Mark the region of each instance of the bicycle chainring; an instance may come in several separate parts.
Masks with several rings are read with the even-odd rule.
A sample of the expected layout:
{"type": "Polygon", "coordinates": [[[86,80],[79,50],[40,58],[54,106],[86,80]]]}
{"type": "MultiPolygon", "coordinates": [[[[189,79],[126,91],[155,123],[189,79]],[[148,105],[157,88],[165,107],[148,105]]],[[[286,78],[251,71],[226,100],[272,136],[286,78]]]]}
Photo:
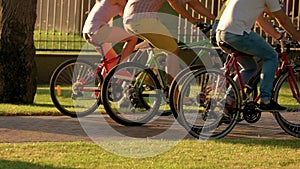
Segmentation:
{"type": "Polygon", "coordinates": [[[252,101],[251,102],[247,102],[244,107],[242,111],[244,120],[249,123],[255,123],[260,119],[261,115],[261,111],[257,110],[257,108],[258,104],[252,101]]]}

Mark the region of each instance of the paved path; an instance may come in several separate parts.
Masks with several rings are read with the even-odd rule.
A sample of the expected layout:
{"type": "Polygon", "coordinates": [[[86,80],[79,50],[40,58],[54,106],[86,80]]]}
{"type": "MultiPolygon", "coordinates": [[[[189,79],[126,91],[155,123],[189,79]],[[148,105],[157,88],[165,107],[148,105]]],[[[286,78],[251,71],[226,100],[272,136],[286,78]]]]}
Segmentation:
{"type": "MultiPolygon", "coordinates": [[[[87,135],[78,119],[64,116],[2,116],[0,119],[0,142],[32,142],[55,141],[91,141],[91,138],[87,135]]],[[[277,124],[271,113],[264,113],[261,120],[254,124],[250,124],[243,122],[238,123],[231,133],[224,138],[240,138],[263,139],[297,139],[285,133],[277,124]]],[[[108,117],[104,116],[105,121],[101,123],[96,122],[98,126],[105,125],[104,123],[108,124],[113,127],[116,131],[120,131],[128,136],[137,137],[146,137],[158,134],[168,128],[170,124],[174,122],[173,117],[162,117],[153,123],[138,127],[124,127],[114,122],[108,117]]],[[[114,139],[118,139],[118,137],[108,134],[104,134],[98,137],[105,137],[109,139],[109,137],[114,137],[114,139]]],[[[90,118],[86,118],[91,120],[90,123],[96,123],[90,118]]],[[[186,137],[193,139],[190,135],[186,137]]]]}

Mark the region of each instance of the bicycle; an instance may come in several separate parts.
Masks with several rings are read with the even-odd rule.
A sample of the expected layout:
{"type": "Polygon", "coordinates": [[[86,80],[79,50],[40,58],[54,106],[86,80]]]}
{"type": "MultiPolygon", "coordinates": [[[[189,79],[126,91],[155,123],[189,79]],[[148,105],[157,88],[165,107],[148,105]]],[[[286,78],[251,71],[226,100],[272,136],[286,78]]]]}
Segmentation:
{"type": "Polygon", "coordinates": [[[52,101],[58,110],[65,115],[72,117],[81,117],[86,116],[94,112],[98,107],[101,103],[100,96],[100,87],[106,74],[109,72],[108,65],[109,64],[117,61],[119,64],[121,57],[120,53],[118,56],[107,59],[104,54],[102,43],[98,43],[97,41],[91,39],[87,42],[93,45],[98,53],[103,57],[100,63],[96,63],[94,64],[88,61],[81,59],[73,58],[75,59],[70,59],[62,63],[56,68],[51,77],[50,82],[50,93],[52,101]]]}
{"type": "MultiPolygon", "coordinates": [[[[154,116],[161,115],[161,110],[165,110],[169,108],[168,102],[169,90],[169,86],[166,80],[167,75],[164,70],[164,64],[162,64],[159,58],[163,58],[168,53],[149,47],[151,48],[143,49],[148,57],[146,64],[141,64],[132,62],[122,63],[115,67],[109,72],[102,85],[101,90],[101,98],[103,106],[110,117],[117,122],[126,126],[138,126],[143,125],[152,120],[154,116]]],[[[199,48],[199,52],[196,53],[196,56],[190,64],[195,69],[204,66],[195,64],[204,56],[207,55],[212,56],[211,52],[216,54],[214,55],[219,58],[219,57],[215,50],[211,48],[210,40],[206,39],[198,42],[187,44],[179,44],[179,48],[183,50],[186,49],[199,48]]],[[[207,24],[202,25],[198,25],[204,33],[208,32],[211,28],[211,26],[207,24]]]]}
{"type": "MultiPolygon", "coordinates": [[[[226,44],[222,47],[228,50],[228,59],[225,63],[223,69],[199,69],[182,78],[181,90],[177,96],[171,95],[176,102],[176,112],[173,112],[179,123],[194,137],[200,139],[218,139],[226,136],[240,120],[244,120],[249,123],[256,123],[261,117],[261,111],[257,108],[259,99],[258,87],[260,76],[261,66],[253,78],[247,84],[243,85],[239,71],[239,67],[237,63],[237,57],[243,55],[226,44]],[[186,106],[183,101],[185,97],[190,97],[196,100],[198,104],[194,106],[186,106]],[[227,100],[226,96],[230,91],[234,99],[231,106],[227,104],[227,100]],[[232,79],[235,74],[237,77],[237,83],[232,79]],[[187,90],[192,87],[194,90],[187,90]]],[[[299,107],[300,99],[300,67],[295,65],[293,58],[289,58],[289,54],[292,42],[290,41],[286,42],[282,41],[277,47],[280,64],[277,69],[274,83],[273,96],[273,100],[284,106],[288,107],[287,112],[271,112],[282,129],[287,133],[295,137],[300,137],[299,107]],[[288,103],[283,101],[288,99],[288,103]]]]}
{"type": "MultiPolygon", "coordinates": [[[[75,58],[67,60],[59,65],[54,71],[51,77],[50,82],[50,94],[52,101],[58,110],[65,115],[72,117],[83,117],[88,115],[94,112],[99,106],[102,102],[100,97],[101,89],[101,85],[105,77],[110,70],[108,69],[108,65],[116,61],[120,64],[121,55],[107,59],[104,54],[102,44],[92,39],[88,39],[88,43],[94,45],[96,52],[100,54],[100,56],[104,56],[99,63],[97,61],[93,62],[93,63],[84,59],[79,59],[75,58]]],[[[133,56],[128,58],[132,61],[142,60],[144,59],[140,59],[144,54],[140,51],[136,51],[133,56]]]]}

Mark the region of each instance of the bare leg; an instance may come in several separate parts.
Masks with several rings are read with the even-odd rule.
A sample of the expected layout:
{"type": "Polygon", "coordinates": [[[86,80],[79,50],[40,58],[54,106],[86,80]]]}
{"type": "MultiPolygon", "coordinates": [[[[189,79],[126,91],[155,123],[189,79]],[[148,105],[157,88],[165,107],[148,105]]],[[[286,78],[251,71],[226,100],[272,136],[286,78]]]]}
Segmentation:
{"type": "MultiPolygon", "coordinates": [[[[123,28],[117,27],[110,27],[104,26],[106,27],[103,27],[95,34],[91,37],[93,38],[100,42],[105,42],[113,44],[116,44],[121,42],[125,42],[125,43],[122,50],[122,60],[126,59],[133,51],[135,47],[137,40],[138,39],[134,36],[125,31],[123,28]]],[[[111,58],[117,56],[117,53],[113,50],[112,46],[107,46],[107,47],[105,50],[105,51],[107,58],[111,58]]],[[[115,62],[111,63],[108,67],[109,70],[115,66],[118,63],[117,60],[115,62]]]]}
{"type": "Polygon", "coordinates": [[[123,40],[124,42],[125,40],[125,43],[122,50],[122,61],[128,57],[132,53],[135,48],[137,41],[137,37],[133,36],[130,37],[123,40]]]}
{"type": "Polygon", "coordinates": [[[179,73],[179,64],[178,49],[177,50],[172,53],[174,54],[171,54],[167,57],[166,62],[166,72],[170,75],[168,76],[167,77],[167,81],[169,85],[172,82],[174,77],[179,73]]]}
{"type": "MultiPolygon", "coordinates": [[[[103,44],[102,45],[102,46],[106,59],[110,59],[116,57],[118,56],[116,55],[118,55],[112,47],[111,43],[105,43],[103,44]]],[[[117,61],[113,62],[112,63],[107,65],[108,71],[110,70],[116,65],[117,61]]]]}

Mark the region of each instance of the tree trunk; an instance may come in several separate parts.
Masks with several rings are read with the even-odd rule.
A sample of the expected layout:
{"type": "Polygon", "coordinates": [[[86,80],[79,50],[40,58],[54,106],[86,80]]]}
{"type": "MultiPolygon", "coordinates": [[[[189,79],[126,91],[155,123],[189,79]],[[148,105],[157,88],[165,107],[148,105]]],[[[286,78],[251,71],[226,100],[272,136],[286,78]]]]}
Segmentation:
{"type": "Polygon", "coordinates": [[[33,38],[34,28],[36,17],[36,10],[37,0],[0,0],[0,103],[22,103],[29,104],[33,102],[36,91],[36,65],[34,60],[35,54],[35,50],[33,38]]]}

